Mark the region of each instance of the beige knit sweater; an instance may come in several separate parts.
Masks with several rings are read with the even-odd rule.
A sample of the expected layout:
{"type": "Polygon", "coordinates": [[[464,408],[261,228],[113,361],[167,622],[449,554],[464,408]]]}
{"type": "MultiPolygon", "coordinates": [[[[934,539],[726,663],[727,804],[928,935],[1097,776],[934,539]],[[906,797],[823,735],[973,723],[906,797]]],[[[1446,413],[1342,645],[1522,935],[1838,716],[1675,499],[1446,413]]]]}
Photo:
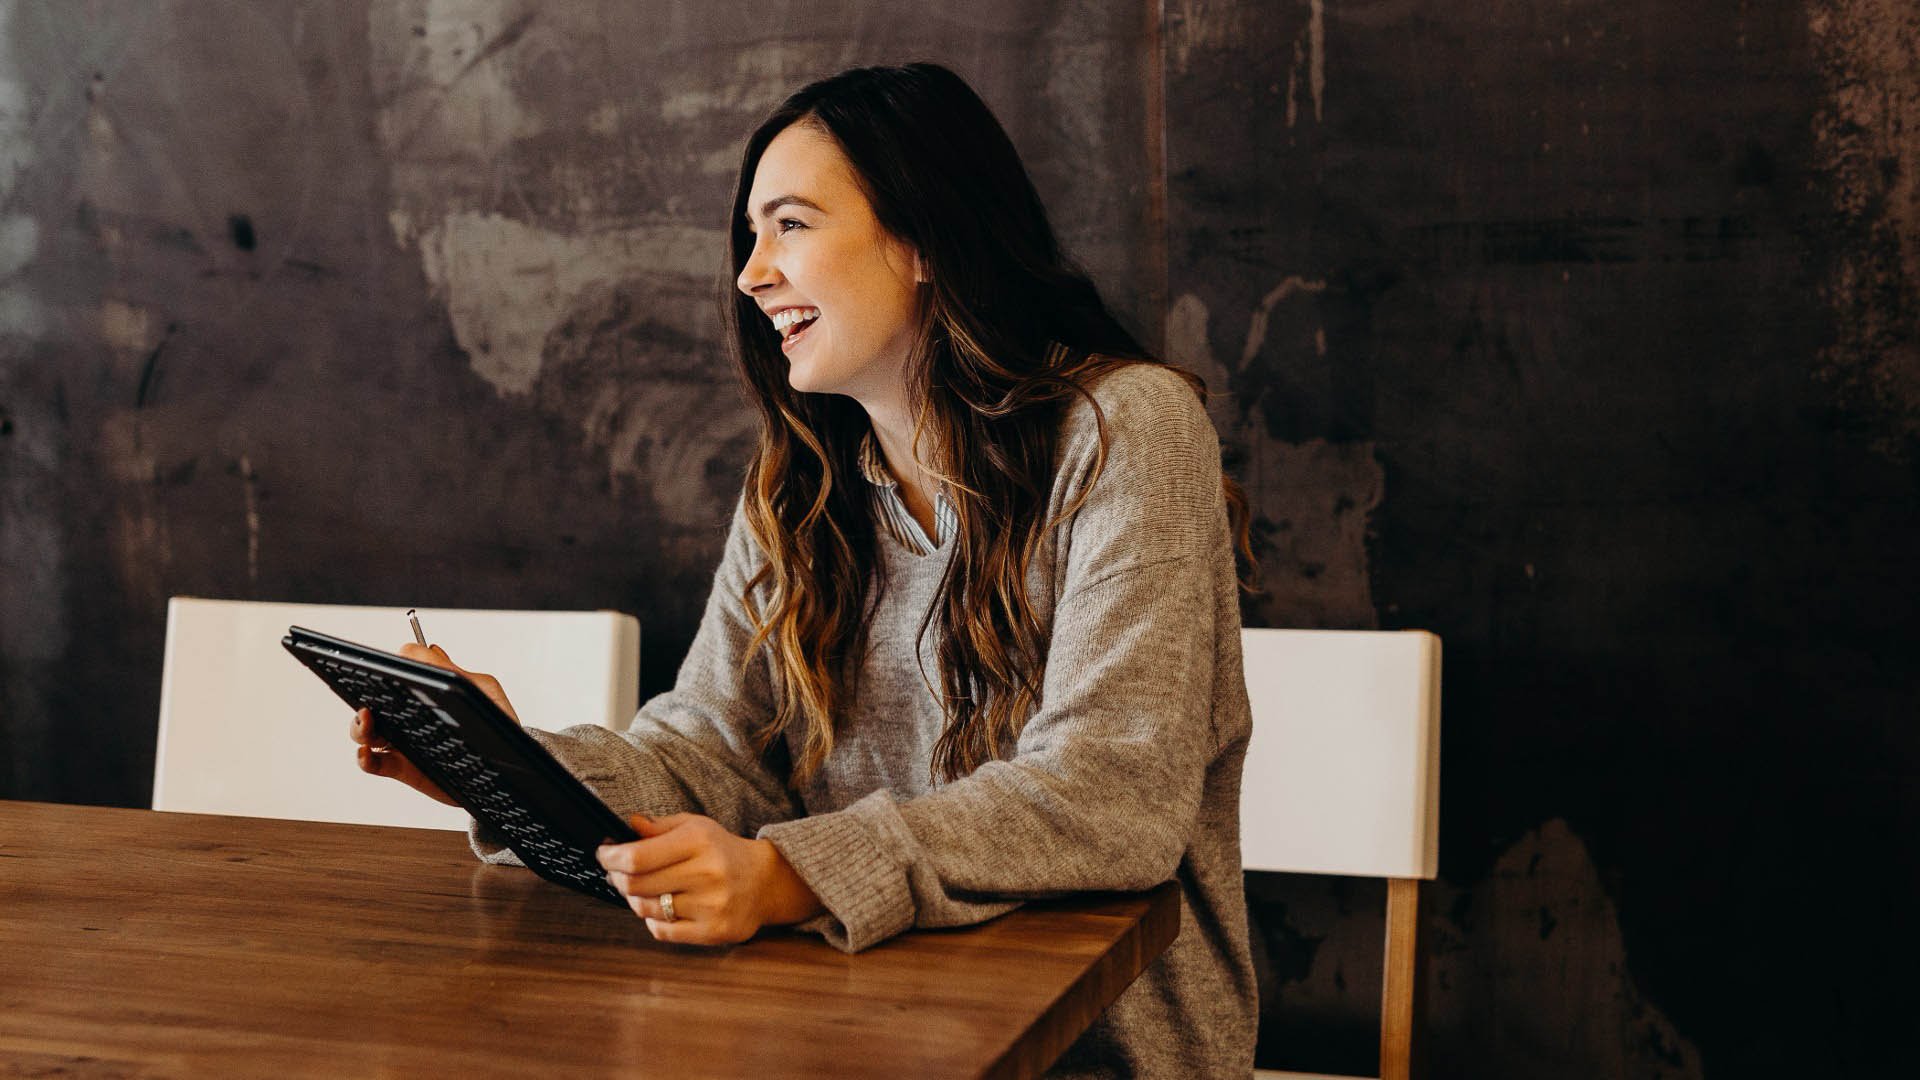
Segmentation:
{"type": "MultiPolygon", "coordinates": [[[[1021,900],[1086,890],[1142,890],[1173,878],[1182,888],[1181,928],[1175,941],[1069,1050],[1050,1075],[1247,1076],[1251,1070],[1257,1008],[1241,873],[1237,807],[1250,718],[1243,677],[1236,587],[1215,431],[1191,388],[1164,368],[1135,364],[1107,375],[1093,391],[1107,424],[1107,464],[1088,491],[1098,442],[1094,413],[1082,400],[1065,415],[1050,515],[1087,489],[1085,504],[1055,529],[1033,565],[1028,588],[1049,641],[1041,701],[1010,754],[955,782],[931,783],[928,764],[944,720],[926,678],[938,678],[931,643],[914,643],[954,545],[918,557],[878,529],[886,589],[872,623],[855,695],[836,722],[834,750],[815,780],[796,794],[785,789],[785,754],[755,755],[746,738],[752,722],[774,711],[768,656],[742,663],[751,634],[740,592],[762,558],[738,510],[697,636],[671,690],[646,702],[625,734],[584,725],[535,737],[618,812],[694,812],[775,844],[829,912],[802,926],[847,951],[863,949],[910,928],[966,925],[1002,914],[1021,900]]],[[[512,854],[477,834],[474,849],[490,861],[512,861],[512,854]]]]}

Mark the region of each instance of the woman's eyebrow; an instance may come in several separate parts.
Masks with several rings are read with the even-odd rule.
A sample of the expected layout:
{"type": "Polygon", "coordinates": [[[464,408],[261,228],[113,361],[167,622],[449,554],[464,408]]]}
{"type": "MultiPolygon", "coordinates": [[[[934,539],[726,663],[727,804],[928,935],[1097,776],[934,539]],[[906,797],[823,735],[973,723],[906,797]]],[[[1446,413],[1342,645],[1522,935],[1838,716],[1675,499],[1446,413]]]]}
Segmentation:
{"type": "MultiPolygon", "coordinates": [[[[791,204],[801,206],[821,213],[825,213],[824,209],[809,199],[795,194],[784,194],[772,198],[763,203],[758,214],[763,219],[769,217],[782,205],[791,204]]],[[[749,225],[753,219],[749,217],[749,225]]]]}

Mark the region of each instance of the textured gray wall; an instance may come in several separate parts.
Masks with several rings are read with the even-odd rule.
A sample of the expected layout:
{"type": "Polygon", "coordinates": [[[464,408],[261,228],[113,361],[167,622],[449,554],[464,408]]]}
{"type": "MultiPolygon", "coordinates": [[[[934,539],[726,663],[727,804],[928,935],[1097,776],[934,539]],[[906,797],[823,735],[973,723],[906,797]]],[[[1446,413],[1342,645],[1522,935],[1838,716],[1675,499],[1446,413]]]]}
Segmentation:
{"type": "MultiPolygon", "coordinates": [[[[143,805],[148,795],[165,599],[174,594],[333,602],[629,609],[645,622],[644,692],[666,687],[694,626],[751,431],[725,366],[716,307],[727,193],[742,136],[789,89],[852,63],[939,58],[971,77],[1012,130],[1066,238],[1134,326],[1221,391],[1214,416],[1257,509],[1268,584],[1247,615],[1261,625],[1433,628],[1447,645],[1443,877],[1428,893],[1433,1067],[1437,1077],[1859,1075],[1881,1064],[1896,1020],[1888,949],[1912,900],[1916,554],[1920,549],[1920,14],[1896,0],[1687,5],[1580,0],[966,5],[528,3],[503,1],[0,5],[0,796],[143,805]]],[[[1263,1063],[1330,1070],[1371,1067],[1381,893],[1377,884],[1262,875],[1251,883],[1263,992],[1263,1063]]]]}

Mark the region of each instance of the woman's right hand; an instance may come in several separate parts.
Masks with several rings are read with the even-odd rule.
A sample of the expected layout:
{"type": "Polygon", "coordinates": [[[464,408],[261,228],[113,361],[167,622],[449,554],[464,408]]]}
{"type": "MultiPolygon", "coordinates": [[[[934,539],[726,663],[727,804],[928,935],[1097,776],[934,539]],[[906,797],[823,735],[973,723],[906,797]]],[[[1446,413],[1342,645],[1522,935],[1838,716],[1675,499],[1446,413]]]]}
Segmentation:
{"type": "MultiPolygon", "coordinates": [[[[350,725],[349,735],[357,745],[357,764],[363,772],[395,779],[442,803],[457,805],[440,787],[427,777],[385,738],[375,733],[370,710],[363,708],[356,713],[350,725]]],[[[517,723],[518,717],[497,680],[490,675],[468,671],[459,667],[438,647],[407,643],[398,651],[403,657],[462,674],[517,723]]]]}

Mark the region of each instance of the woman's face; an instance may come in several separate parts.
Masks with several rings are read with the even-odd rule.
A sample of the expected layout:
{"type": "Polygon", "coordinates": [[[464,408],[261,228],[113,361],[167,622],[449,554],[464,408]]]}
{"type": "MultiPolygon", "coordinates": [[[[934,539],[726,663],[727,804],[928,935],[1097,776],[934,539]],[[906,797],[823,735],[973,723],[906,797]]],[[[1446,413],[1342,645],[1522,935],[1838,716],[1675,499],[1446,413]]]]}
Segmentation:
{"type": "Polygon", "coordinates": [[[882,228],[836,141],[812,125],[803,121],[787,127],[767,146],[753,178],[748,203],[748,225],[756,233],[753,251],[737,279],[738,288],[752,298],[780,331],[792,388],[802,392],[847,394],[867,404],[898,399],[905,387],[905,363],[916,334],[916,257],[911,247],[882,228]]]}

